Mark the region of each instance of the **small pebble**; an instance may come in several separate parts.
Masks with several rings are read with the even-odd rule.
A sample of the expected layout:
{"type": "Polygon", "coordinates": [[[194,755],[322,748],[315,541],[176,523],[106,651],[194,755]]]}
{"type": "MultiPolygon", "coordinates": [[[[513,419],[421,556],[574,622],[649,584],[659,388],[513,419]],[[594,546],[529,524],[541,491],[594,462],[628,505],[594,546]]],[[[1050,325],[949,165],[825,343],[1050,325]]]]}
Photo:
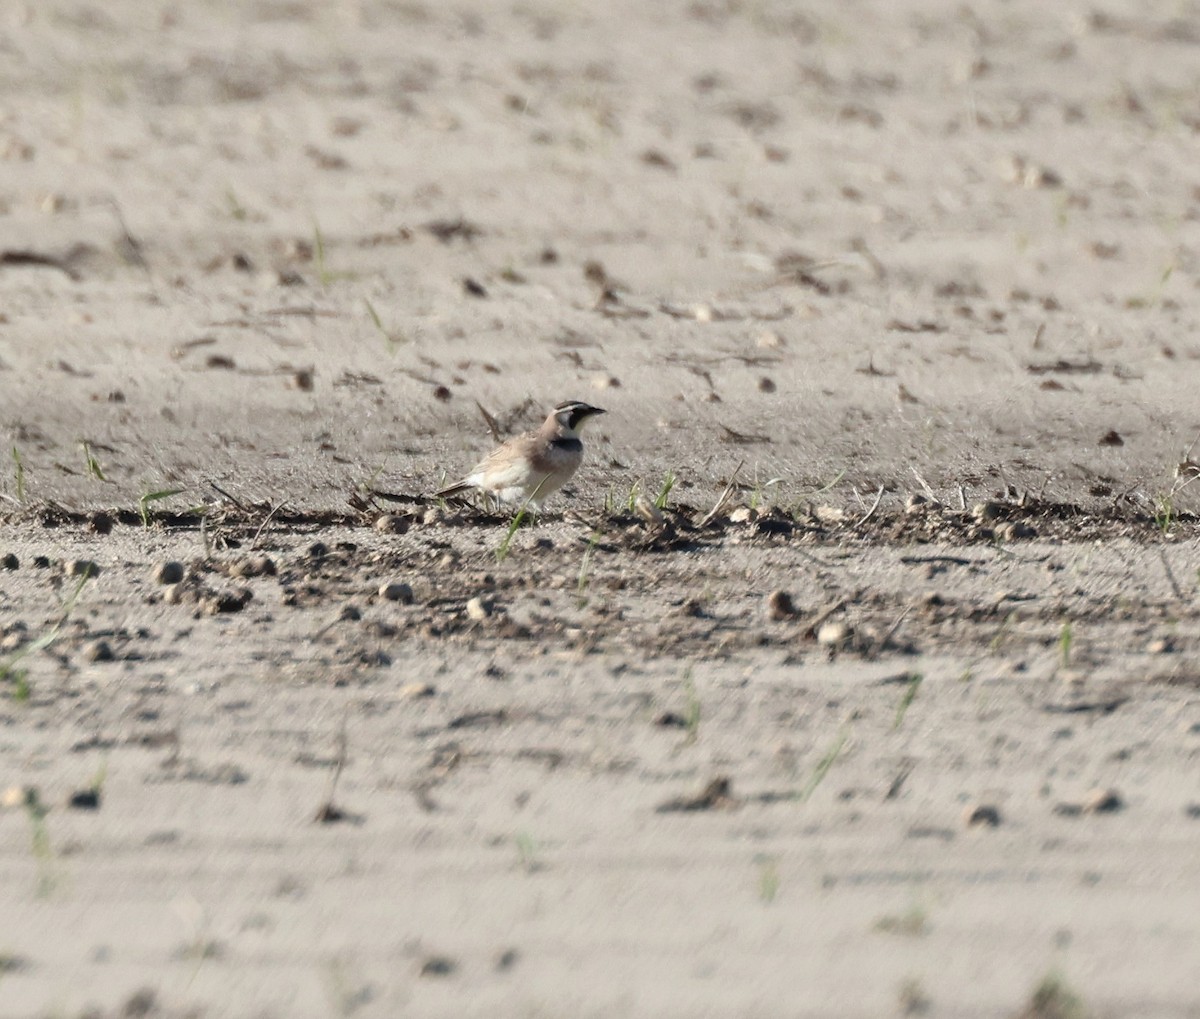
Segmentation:
{"type": "Polygon", "coordinates": [[[97,640],[86,646],[83,652],[83,656],[86,661],[95,662],[108,662],[114,660],[115,656],[111,647],[106,640],[97,640]]]}
{"type": "Polygon", "coordinates": [[[770,378],[764,376],[759,379],[758,388],[760,392],[769,394],[775,392],[777,387],[774,381],[770,378]]]}
{"type": "Polygon", "coordinates": [[[211,615],[233,613],[243,610],[252,599],[252,593],[249,589],[244,588],[213,595],[203,600],[200,605],[204,611],[211,615]]]}
{"type": "Polygon", "coordinates": [[[987,827],[994,828],[999,826],[1001,822],[1001,816],[998,808],[989,804],[978,804],[968,807],[964,812],[963,819],[965,824],[968,828],[981,827],[987,827]]]}
{"type": "Polygon", "coordinates": [[[995,535],[1002,540],[1012,540],[1035,537],[1037,533],[1033,527],[1020,521],[1010,521],[1000,524],[995,530],[995,535]]]}
{"type": "Polygon", "coordinates": [[[853,633],[852,629],[845,621],[833,620],[824,622],[817,631],[816,638],[819,644],[828,647],[840,647],[848,643],[853,633]]]}
{"type": "Polygon", "coordinates": [[[661,510],[648,498],[643,494],[639,494],[634,504],[634,514],[644,522],[654,527],[661,527],[664,523],[664,516],[661,510]]]}
{"type": "Polygon", "coordinates": [[[66,804],[68,808],[82,810],[96,810],[100,808],[101,798],[99,790],[93,789],[78,790],[69,796],[66,804]]]}
{"type": "Polygon", "coordinates": [[[494,610],[493,603],[483,599],[476,595],[467,601],[466,606],[466,612],[468,617],[473,621],[480,622],[491,616],[494,610]]]}
{"type": "Polygon", "coordinates": [[[972,517],[979,522],[989,521],[998,519],[1003,511],[1003,507],[999,503],[990,501],[976,504],[972,510],[972,517]]]}
{"type": "Polygon", "coordinates": [[[929,505],[929,500],[924,496],[918,493],[910,493],[907,497],[905,503],[905,512],[910,515],[922,512],[924,512],[929,505]]]}
{"type": "Polygon", "coordinates": [[[70,560],[66,565],[65,569],[68,576],[83,577],[93,577],[98,576],[101,571],[99,567],[93,560],[70,560]]]}
{"type": "Polygon", "coordinates": [[[163,601],[168,604],[173,605],[180,604],[184,598],[185,590],[182,584],[176,583],[167,586],[163,593],[163,601]]]}
{"type": "Polygon", "coordinates": [[[7,553],[0,562],[4,569],[9,570],[15,570],[19,568],[19,559],[14,553],[7,553]]]}
{"type": "Polygon", "coordinates": [[[407,604],[412,604],[414,599],[413,589],[409,584],[400,582],[383,583],[378,590],[379,596],[385,600],[407,604]]]}
{"type": "Polygon", "coordinates": [[[153,578],[155,582],[165,585],[176,585],[184,579],[185,569],[182,563],[175,561],[165,561],[157,565],[153,572],[153,578]]]}
{"type": "Polygon", "coordinates": [[[442,956],[433,956],[423,961],[420,968],[420,975],[424,977],[430,976],[441,977],[452,975],[457,969],[457,964],[453,959],[442,956]]]}
{"type": "Polygon", "coordinates": [[[1123,799],[1117,791],[1112,789],[1094,789],[1083,799],[1082,808],[1085,813],[1112,813],[1122,810],[1125,805],[1123,799]]]}
{"type": "Polygon", "coordinates": [[[767,613],[769,618],[776,621],[791,617],[796,614],[796,609],[789,593],[783,590],[777,590],[770,593],[766,599],[767,613]]]}
{"type": "Polygon", "coordinates": [[[412,682],[403,685],[399,691],[400,698],[406,700],[422,699],[434,696],[436,692],[435,688],[428,683],[412,682]]]}
{"type": "Polygon", "coordinates": [[[0,809],[16,809],[25,805],[30,801],[31,796],[36,799],[36,791],[22,786],[13,785],[5,789],[0,795],[0,809]]]}
{"type": "Polygon", "coordinates": [[[409,528],[409,521],[407,517],[395,514],[384,514],[377,518],[374,524],[374,529],[381,533],[388,533],[401,534],[406,533],[409,528]]]}
{"type": "Polygon", "coordinates": [[[274,561],[266,555],[247,558],[236,563],[230,568],[230,576],[245,578],[276,575],[277,570],[274,561]]]}

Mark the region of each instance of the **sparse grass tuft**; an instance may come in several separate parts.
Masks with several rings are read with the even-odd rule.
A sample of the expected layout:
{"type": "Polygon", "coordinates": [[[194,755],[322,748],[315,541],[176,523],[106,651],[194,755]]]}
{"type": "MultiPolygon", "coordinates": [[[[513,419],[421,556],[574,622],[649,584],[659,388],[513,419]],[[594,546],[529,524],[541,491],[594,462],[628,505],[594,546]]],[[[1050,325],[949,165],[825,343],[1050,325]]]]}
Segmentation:
{"type": "Polygon", "coordinates": [[[27,703],[31,695],[28,673],[20,664],[27,657],[51,645],[57,638],[63,626],[69,617],[85,585],[92,576],[89,572],[80,578],[75,588],[63,604],[60,617],[53,626],[39,637],[17,650],[6,659],[0,661],[0,683],[6,682],[11,684],[11,696],[16,703],[27,703]]]}
{"type": "Polygon", "coordinates": [[[874,925],[874,929],[879,932],[914,937],[922,936],[928,933],[927,915],[924,909],[918,906],[914,905],[901,914],[889,914],[881,917],[874,925]]]}
{"type": "Polygon", "coordinates": [[[898,705],[892,727],[893,731],[899,729],[907,711],[915,699],[920,686],[923,681],[923,675],[919,673],[910,673],[908,679],[905,691],[898,705]]]}
{"type": "MultiPolygon", "coordinates": [[[[654,500],[654,504],[657,509],[661,510],[665,509],[671,492],[677,481],[676,475],[672,472],[668,471],[664,477],[663,483],[658,494],[654,500]]],[[[631,489],[630,505],[631,509],[636,500],[636,496],[631,489]]]]}
{"type": "Polygon", "coordinates": [[[149,508],[152,503],[163,500],[182,493],[185,489],[169,489],[143,493],[139,500],[139,511],[144,529],[149,526],[149,508]]]}
{"type": "Polygon", "coordinates": [[[1063,621],[1058,642],[1061,667],[1068,668],[1070,663],[1070,659],[1073,640],[1073,633],[1071,623],[1065,620],[1063,621]]]}
{"type": "Polygon", "coordinates": [[[319,224],[314,222],[313,256],[318,280],[321,286],[325,287],[333,281],[333,274],[329,272],[326,262],[324,240],[319,224]]]}
{"type": "Polygon", "coordinates": [[[1056,971],[1051,971],[1045,975],[1034,990],[1029,1002],[1019,1014],[1017,1019],[1085,1019],[1087,1011],[1082,999],[1070,988],[1062,974],[1056,971]]]}
{"type": "Polygon", "coordinates": [[[525,519],[527,511],[527,504],[521,507],[514,515],[502,540],[495,550],[495,556],[498,563],[502,563],[508,557],[513,538],[525,519]]]}
{"type": "Polygon", "coordinates": [[[799,798],[802,802],[808,800],[819,786],[840,755],[847,741],[847,736],[843,729],[835,743],[818,762],[812,775],[799,794],[799,798]]]}
{"type": "Polygon", "coordinates": [[[107,479],[98,460],[94,455],[91,450],[90,444],[84,439],[81,444],[85,457],[87,473],[91,476],[102,482],[106,482],[107,479]]]}
{"type": "Polygon", "coordinates": [[[514,515],[502,540],[495,550],[495,555],[498,563],[503,562],[509,554],[511,543],[516,532],[520,527],[528,513],[528,507],[537,497],[546,480],[543,480],[529,496],[514,515]]]}
{"type": "Polygon", "coordinates": [[[765,903],[770,903],[774,901],[778,894],[780,886],[780,878],[778,870],[778,862],[776,858],[768,856],[760,856],[757,861],[760,866],[758,887],[759,891],[759,898],[765,903]]]}
{"type": "Polygon", "coordinates": [[[407,339],[401,334],[387,329],[384,325],[379,314],[369,299],[364,299],[364,303],[369,316],[374,326],[382,337],[389,354],[394,355],[399,345],[407,339]]]}
{"type": "Polygon", "coordinates": [[[582,610],[587,605],[587,598],[586,593],[589,581],[591,561],[596,547],[602,536],[601,532],[595,530],[590,537],[583,554],[576,589],[578,608],[582,610]]]}
{"type": "Polygon", "coordinates": [[[45,820],[48,810],[42,802],[36,789],[30,788],[26,792],[24,805],[31,829],[31,849],[38,866],[37,898],[46,898],[52,894],[57,884],[57,880],[53,867],[53,852],[45,820]]]}
{"type": "Polygon", "coordinates": [[[686,699],[684,716],[686,735],[682,746],[692,746],[698,739],[702,710],[700,701],[698,697],[690,668],[684,672],[683,683],[686,699]]]}
{"type": "Polygon", "coordinates": [[[14,445],[11,450],[12,458],[14,462],[14,481],[17,501],[23,502],[25,498],[25,469],[23,459],[17,447],[14,445]]]}
{"type": "Polygon", "coordinates": [[[514,839],[517,851],[519,865],[526,873],[531,874],[541,870],[542,866],[537,859],[535,842],[533,838],[527,831],[517,832],[514,839]]]}

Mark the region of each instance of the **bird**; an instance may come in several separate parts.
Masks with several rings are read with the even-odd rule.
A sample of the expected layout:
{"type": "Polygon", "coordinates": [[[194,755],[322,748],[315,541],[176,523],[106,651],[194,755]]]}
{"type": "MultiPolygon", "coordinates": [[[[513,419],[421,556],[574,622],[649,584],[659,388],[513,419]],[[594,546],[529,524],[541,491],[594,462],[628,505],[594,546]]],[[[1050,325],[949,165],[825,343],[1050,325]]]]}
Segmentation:
{"type": "Polygon", "coordinates": [[[542,502],[569,481],[583,461],[583,445],[578,433],[583,425],[593,417],[607,412],[581,401],[573,400],[557,404],[539,428],[509,439],[495,449],[462,480],[435,493],[437,498],[448,498],[475,490],[503,503],[520,503],[537,512],[542,502]]]}

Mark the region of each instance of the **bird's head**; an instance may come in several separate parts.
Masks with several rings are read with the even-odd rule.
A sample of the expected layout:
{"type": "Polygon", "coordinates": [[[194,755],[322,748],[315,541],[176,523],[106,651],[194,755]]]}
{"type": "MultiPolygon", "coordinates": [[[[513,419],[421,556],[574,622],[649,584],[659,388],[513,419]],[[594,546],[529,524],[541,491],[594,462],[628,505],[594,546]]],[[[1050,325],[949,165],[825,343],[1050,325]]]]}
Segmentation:
{"type": "Polygon", "coordinates": [[[603,409],[592,406],[580,401],[567,401],[556,406],[552,413],[552,417],[565,435],[572,436],[577,434],[585,422],[594,416],[606,413],[603,409]]]}

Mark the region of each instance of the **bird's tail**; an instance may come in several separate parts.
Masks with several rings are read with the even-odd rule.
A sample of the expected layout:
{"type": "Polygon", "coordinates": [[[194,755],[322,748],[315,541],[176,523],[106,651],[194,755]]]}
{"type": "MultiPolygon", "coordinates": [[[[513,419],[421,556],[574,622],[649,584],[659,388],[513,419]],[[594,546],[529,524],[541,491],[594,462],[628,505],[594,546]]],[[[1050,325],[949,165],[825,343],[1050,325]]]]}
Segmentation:
{"type": "Polygon", "coordinates": [[[476,487],[466,481],[462,481],[436,492],[435,498],[448,498],[461,495],[472,490],[476,487]]]}

